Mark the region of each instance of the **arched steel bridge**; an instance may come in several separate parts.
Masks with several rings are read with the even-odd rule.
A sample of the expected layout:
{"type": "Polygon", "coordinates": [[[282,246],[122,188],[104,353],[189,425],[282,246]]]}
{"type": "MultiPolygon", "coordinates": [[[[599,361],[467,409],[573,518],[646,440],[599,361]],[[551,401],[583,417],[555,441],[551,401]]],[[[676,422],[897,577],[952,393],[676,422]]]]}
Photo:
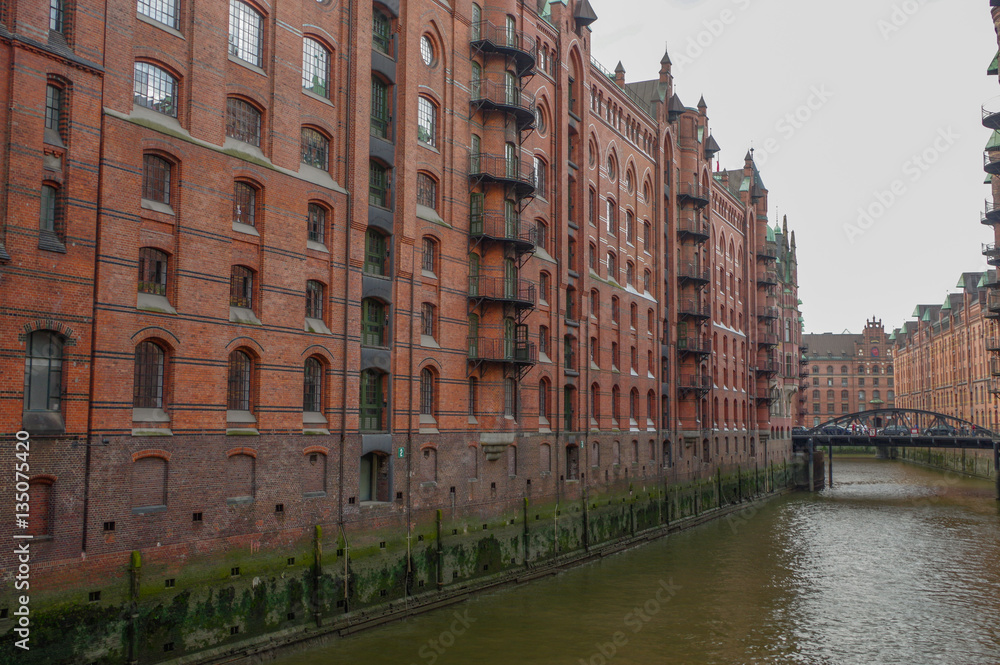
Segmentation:
{"type": "Polygon", "coordinates": [[[872,446],[995,449],[995,443],[1000,440],[995,433],[965,420],[944,414],[921,410],[893,408],[871,410],[843,415],[809,429],[799,428],[792,435],[794,450],[807,450],[811,442],[815,447],[872,446]]]}

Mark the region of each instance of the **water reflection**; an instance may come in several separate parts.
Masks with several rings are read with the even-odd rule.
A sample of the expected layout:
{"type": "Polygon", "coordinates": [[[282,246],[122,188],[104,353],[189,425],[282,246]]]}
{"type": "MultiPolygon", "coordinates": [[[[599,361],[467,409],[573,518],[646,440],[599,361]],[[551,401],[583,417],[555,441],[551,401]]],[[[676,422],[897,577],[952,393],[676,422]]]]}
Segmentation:
{"type": "Polygon", "coordinates": [[[892,461],[835,459],[834,486],[816,495],[795,494],[773,501],[739,519],[720,520],[633,551],[608,558],[527,586],[489,594],[461,605],[332,642],[329,646],[280,659],[281,665],[356,663],[407,665],[411,663],[498,665],[502,663],[624,665],[768,663],[837,664],[907,663],[994,664],[1000,662],[1000,534],[992,485],[892,461]],[[466,619],[457,625],[456,611],[466,619]]]}

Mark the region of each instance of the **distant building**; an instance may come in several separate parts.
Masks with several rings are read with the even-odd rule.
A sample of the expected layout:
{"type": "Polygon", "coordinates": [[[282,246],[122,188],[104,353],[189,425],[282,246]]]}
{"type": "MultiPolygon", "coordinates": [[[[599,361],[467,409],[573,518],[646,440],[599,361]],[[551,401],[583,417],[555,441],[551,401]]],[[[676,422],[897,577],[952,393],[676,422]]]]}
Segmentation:
{"type": "Polygon", "coordinates": [[[809,348],[803,356],[808,366],[808,385],[806,407],[802,410],[806,426],[814,426],[842,415],[880,408],[891,408],[896,405],[895,368],[894,349],[881,321],[873,318],[867,321],[862,334],[803,334],[803,343],[809,348]]]}
{"type": "Polygon", "coordinates": [[[988,272],[964,272],[958,282],[961,291],[948,295],[942,305],[918,305],[912,314],[915,318],[894,331],[890,338],[896,348],[897,406],[943,413],[992,429],[998,427],[997,404],[991,389],[996,375],[1000,375],[1000,362],[990,353],[998,347],[992,332],[997,313],[986,306],[992,293],[987,285],[988,272]]]}

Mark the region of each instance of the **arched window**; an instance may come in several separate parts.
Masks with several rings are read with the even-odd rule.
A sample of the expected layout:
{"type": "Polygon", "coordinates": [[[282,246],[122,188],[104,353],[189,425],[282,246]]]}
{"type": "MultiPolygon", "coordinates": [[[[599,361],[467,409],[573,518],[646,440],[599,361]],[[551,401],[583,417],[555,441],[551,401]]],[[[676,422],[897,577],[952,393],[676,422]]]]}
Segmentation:
{"type": "Polygon", "coordinates": [[[230,306],[243,308],[252,310],[254,306],[254,271],[250,268],[246,266],[237,265],[232,267],[231,276],[230,306]]]}
{"type": "Polygon", "coordinates": [[[626,225],[626,241],[630,244],[635,244],[635,230],[634,217],[632,212],[627,210],[625,215],[626,225]]]}
{"type": "Polygon", "coordinates": [[[325,243],[326,214],[326,208],[316,203],[309,203],[307,210],[307,240],[321,244],[325,243]]]}
{"type": "Polygon", "coordinates": [[[179,29],[179,4],[178,0],[138,0],[137,12],[174,29],[179,29]]]}
{"type": "Polygon", "coordinates": [[[370,159],[369,166],[369,204],[384,208],[389,208],[389,184],[388,169],[380,163],[370,159]]]}
{"type": "Polygon", "coordinates": [[[424,206],[433,210],[437,208],[437,181],[430,175],[423,172],[419,172],[416,179],[417,189],[417,204],[424,206]]]}
{"type": "Polygon", "coordinates": [[[609,252],[607,256],[607,271],[608,279],[616,281],[618,280],[618,272],[617,267],[616,258],[614,253],[609,252]]]}
{"type": "Polygon", "coordinates": [[[386,236],[374,228],[370,228],[366,231],[365,242],[365,251],[364,272],[373,275],[385,276],[388,262],[388,245],[386,236]]]}
{"type": "Polygon", "coordinates": [[[227,400],[227,409],[233,411],[240,411],[253,412],[253,389],[255,368],[253,360],[250,355],[242,350],[237,349],[229,355],[229,366],[227,400]]]}
{"type": "Polygon", "coordinates": [[[304,37],[303,45],[302,85],[304,89],[324,98],[329,96],[329,87],[331,52],[322,44],[313,38],[304,37]]]}
{"type": "Polygon", "coordinates": [[[134,371],[133,408],[140,409],[162,409],[163,405],[164,381],[164,349],[154,341],[144,341],[137,346],[135,352],[134,371]]]}
{"type": "Polygon", "coordinates": [[[325,296],[325,286],[320,282],[313,280],[308,280],[306,284],[306,302],[305,317],[323,321],[325,296]]]}
{"type": "Polygon", "coordinates": [[[168,463],[163,457],[155,456],[145,456],[135,460],[132,466],[131,483],[131,506],[137,513],[146,512],[152,509],[161,509],[167,504],[167,485],[168,463]]]}
{"type": "Polygon", "coordinates": [[[65,242],[65,229],[62,198],[58,186],[54,183],[44,183],[41,188],[39,227],[43,236],[47,234],[59,242],[65,242]]]}
{"type": "Polygon", "coordinates": [[[241,181],[236,181],[234,185],[233,212],[233,222],[236,224],[241,224],[252,227],[255,227],[257,223],[257,201],[258,189],[253,185],[247,182],[241,181]]]}
{"type": "Polygon", "coordinates": [[[262,66],[263,50],[263,17],[248,4],[239,0],[230,0],[229,31],[229,54],[258,67],[262,66]]]}
{"type": "Polygon", "coordinates": [[[506,378],[504,381],[504,415],[517,420],[519,411],[518,404],[519,400],[517,382],[512,378],[506,378]]]}
{"type": "Polygon", "coordinates": [[[549,404],[549,383],[547,379],[543,379],[539,382],[538,395],[538,414],[540,419],[545,419],[546,423],[548,421],[550,405],[549,404]]]}
{"type": "Polygon", "coordinates": [[[315,129],[310,127],[303,127],[301,131],[301,161],[305,164],[324,171],[328,169],[329,145],[329,139],[321,133],[315,129]]]}
{"type": "Polygon", "coordinates": [[[370,346],[383,347],[387,346],[388,314],[386,305],[381,301],[371,298],[364,298],[362,302],[362,346],[370,346]]]}
{"type": "Polygon", "coordinates": [[[315,357],[306,358],[304,369],[303,398],[303,411],[308,412],[323,412],[323,364],[315,357]]]}
{"type": "Polygon", "coordinates": [[[372,38],[373,48],[387,55],[392,55],[391,49],[392,39],[392,31],[390,18],[384,12],[377,8],[373,8],[373,33],[372,38]]]}
{"type": "Polygon", "coordinates": [[[365,431],[384,431],[386,423],[385,414],[386,404],[384,398],[383,383],[385,375],[373,369],[367,369],[361,372],[360,389],[360,430],[365,431]]]}
{"type": "Polygon", "coordinates": [[[178,84],[177,79],[167,71],[157,66],[143,62],[135,62],[134,67],[134,91],[133,100],[136,105],[144,107],[171,117],[177,117],[177,104],[178,84]]]}
{"type": "Polygon", "coordinates": [[[620,388],[616,385],[612,387],[612,419],[616,421],[616,422],[620,420],[621,413],[620,410],[620,388]]]}
{"type": "Polygon", "coordinates": [[[470,41],[474,42],[481,39],[482,31],[482,8],[477,4],[473,2],[471,14],[471,20],[470,41]]]}

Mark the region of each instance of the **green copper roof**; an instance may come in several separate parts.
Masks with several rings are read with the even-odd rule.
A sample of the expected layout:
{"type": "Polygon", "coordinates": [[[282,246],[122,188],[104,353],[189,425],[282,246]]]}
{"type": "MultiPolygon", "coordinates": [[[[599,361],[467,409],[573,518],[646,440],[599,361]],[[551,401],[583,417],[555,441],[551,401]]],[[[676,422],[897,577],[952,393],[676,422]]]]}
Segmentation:
{"type": "Polygon", "coordinates": [[[990,139],[986,145],[985,150],[996,150],[1000,149],[1000,130],[995,130],[991,136],[990,139]]]}
{"type": "Polygon", "coordinates": [[[925,311],[923,316],[921,320],[926,322],[930,322],[930,310],[928,309],[929,310],[925,311]]]}
{"type": "Polygon", "coordinates": [[[893,331],[888,338],[889,341],[894,341],[896,338],[896,333],[897,332],[893,331]]]}
{"type": "Polygon", "coordinates": [[[999,51],[988,67],[987,74],[991,76],[996,75],[1000,72],[1000,53],[999,51]]]}
{"type": "Polygon", "coordinates": [[[705,130],[704,127],[698,127],[697,134],[699,144],[703,142],[705,130]]]}
{"type": "Polygon", "coordinates": [[[773,228],[767,225],[767,231],[766,240],[770,242],[776,242],[775,234],[773,228]]]}
{"type": "Polygon", "coordinates": [[[918,317],[920,316],[920,307],[921,306],[917,305],[911,315],[911,316],[918,317]]]}
{"type": "Polygon", "coordinates": [[[798,299],[797,302],[798,305],[802,305],[803,303],[804,302],[800,299],[798,299]]]}
{"type": "Polygon", "coordinates": [[[987,283],[986,280],[986,273],[983,273],[977,285],[977,288],[981,288],[985,287],[987,283]]]}
{"type": "Polygon", "coordinates": [[[942,307],[942,310],[952,310],[950,297],[946,297],[946,299],[942,307]]]}
{"type": "Polygon", "coordinates": [[[745,176],[740,186],[740,192],[750,192],[750,179],[745,176]]]}

